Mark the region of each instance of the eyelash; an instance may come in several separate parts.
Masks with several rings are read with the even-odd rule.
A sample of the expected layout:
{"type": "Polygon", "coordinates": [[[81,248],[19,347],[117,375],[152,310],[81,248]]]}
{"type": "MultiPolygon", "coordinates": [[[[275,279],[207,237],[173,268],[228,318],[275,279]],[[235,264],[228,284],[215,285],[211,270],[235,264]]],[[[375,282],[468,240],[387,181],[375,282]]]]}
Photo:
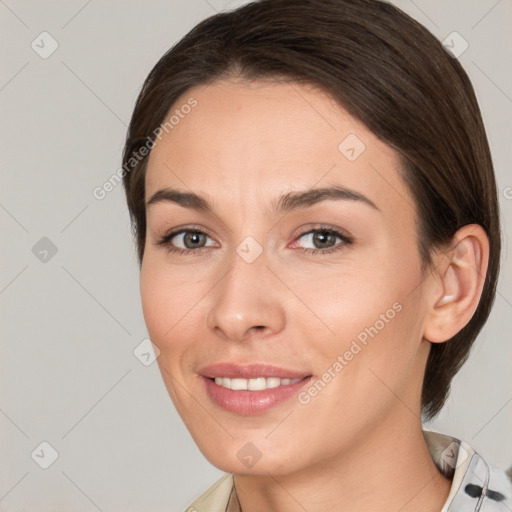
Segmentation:
{"type": "Polygon", "coordinates": [[[334,246],[324,249],[319,248],[315,249],[309,249],[301,248],[295,249],[304,253],[309,254],[320,255],[324,255],[336,252],[341,250],[344,248],[353,244],[353,239],[345,233],[335,228],[325,225],[320,225],[320,226],[313,228],[299,234],[296,238],[298,240],[303,237],[309,234],[319,232],[323,232],[329,234],[333,234],[339,238],[341,242],[334,245],[334,246]]]}
{"type": "MultiPolygon", "coordinates": [[[[299,234],[296,238],[297,240],[309,234],[317,232],[323,232],[337,236],[342,241],[333,246],[325,249],[318,248],[316,249],[309,249],[301,248],[295,249],[304,253],[311,254],[318,254],[323,255],[333,253],[353,244],[353,239],[343,232],[335,228],[322,225],[299,234]]],[[[172,231],[164,235],[161,239],[156,242],[156,245],[165,247],[168,252],[176,254],[187,254],[194,253],[198,254],[202,253],[202,249],[206,249],[209,247],[202,247],[195,249],[184,249],[172,246],[170,243],[173,238],[178,235],[184,233],[202,234],[208,237],[208,234],[200,229],[193,227],[189,227],[172,231]]]]}
{"type": "Polygon", "coordinates": [[[187,233],[202,234],[208,236],[205,232],[199,229],[192,226],[185,228],[181,228],[170,232],[161,237],[162,238],[155,243],[159,246],[162,246],[166,248],[168,252],[178,254],[194,253],[199,254],[203,252],[202,249],[207,249],[207,247],[202,247],[195,249],[184,249],[172,246],[170,242],[176,236],[183,233],[187,233]]]}

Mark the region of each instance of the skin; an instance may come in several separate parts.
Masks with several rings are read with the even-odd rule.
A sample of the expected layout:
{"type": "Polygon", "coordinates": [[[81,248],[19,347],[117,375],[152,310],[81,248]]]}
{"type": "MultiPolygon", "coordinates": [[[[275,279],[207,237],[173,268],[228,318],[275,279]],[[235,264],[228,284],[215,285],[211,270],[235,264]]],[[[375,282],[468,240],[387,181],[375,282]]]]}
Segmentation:
{"type": "Polygon", "coordinates": [[[213,465],[235,475],[235,484],[243,512],[272,511],[440,511],[452,484],[435,467],[422,436],[420,398],[423,375],[431,343],[446,342],[469,321],[478,304],[488,261],[488,241],[481,226],[465,226],[457,232],[451,245],[434,254],[435,272],[422,271],[416,240],[415,202],[399,174],[400,161],[396,153],[319,89],[293,83],[247,82],[231,79],[187,90],[173,108],[194,97],[198,106],[158,142],[150,154],[146,179],[146,199],[166,187],[199,194],[213,204],[213,213],[198,211],[166,200],[147,207],[147,237],[140,279],[143,310],[150,338],[160,351],[158,363],[170,397],[200,450],[213,465]],[[260,416],[245,416],[228,412],[209,400],[197,371],[204,365],[224,361],[268,363],[321,377],[362,331],[376,323],[396,302],[402,307],[306,406],[294,397],[260,416]],[[378,209],[356,200],[327,200],[283,214],[272,211],[272,201],[285,193],[332,185],[344,186],[368,197],[378,209]],[[173,228],[198,227],[208,235],[186,246],[182,235],[171,240],[176,248],[189,247],[189,254],[175,254],[156,242],[173,228]],[[341,230],[353,238],[350,245],[335,236],[328,239],[338,250],[328,253],[306,233],[320,224],[341,230]],[[349,161],[337,147],[350,134],[355,134],[367,147],[355,161],[349,161]],[[247,263],[235,250],[248,235],[254,238],[264,251],[253,263],[247,263]],[[250,441],[261,454],[261,459],[250,469],[236,455],[250,441]]]}

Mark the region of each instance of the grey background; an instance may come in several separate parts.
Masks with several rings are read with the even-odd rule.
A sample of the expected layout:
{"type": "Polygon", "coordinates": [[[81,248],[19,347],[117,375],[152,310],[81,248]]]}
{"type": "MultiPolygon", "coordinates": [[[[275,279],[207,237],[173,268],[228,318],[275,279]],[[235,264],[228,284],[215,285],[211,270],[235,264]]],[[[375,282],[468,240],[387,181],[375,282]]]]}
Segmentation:
{"type": "MultiPolygon", "coordinates": [[[[117,1],[0,0],[2,62],[0,80],[2,186],[0,200],[0,219],[2,232],[0,289],[2,345],[1,358],[1,427],[0,511],[180,511],[222,474],[202,457],[176,413],[164,387],[156,363],[146,367],[132,353],[147,335],[140,306],[137,266],[122,189],[119,185],[102,200],[93,198],[92,189],[102,185],[119,167],[126,126],[142,82],[159,57],[194,25],[217,10],[245,3],[217,0],[117,1]],[[45,440],[58,452],[58,459],[47,469],[42,469],[30,455],[45,440]],[[45,60],[30,46],[43,30],[49,32],[60,46],[45,60]],[[58,249],[40,261],[47,243],[46,236],[58,249]]],[[[474,84],[485,119],[499,183],[504,235],[503,267],[494,310],[468,361],[456,378],[446,408],[429,427],[464,439],[498,468],[512,465],[512,406],[510,322],[512,311],[512,287],[509,255],[512,206],[511,145],[512,107],[511,34],[512,2],[508,0],[414,0],[396,0],[397,4],[442,39],[456,30],[470,45],[460,57],[474,84]]],[[[51,452],[39,449],[40,462],[51,452]]]]}

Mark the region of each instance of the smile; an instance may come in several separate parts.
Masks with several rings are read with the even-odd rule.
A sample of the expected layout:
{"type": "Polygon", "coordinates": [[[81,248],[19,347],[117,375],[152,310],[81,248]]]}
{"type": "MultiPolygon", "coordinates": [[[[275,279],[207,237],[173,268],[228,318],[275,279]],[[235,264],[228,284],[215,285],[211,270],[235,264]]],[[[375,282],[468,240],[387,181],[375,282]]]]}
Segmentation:
{"type": "Polygon", "coordinates": [[[236,390],[261,391],[267,389],[276,388],[280,386],[290,385],[299,382],[303,378],[297,378],[293,379],[273,377],[260,377],[247,379],[243,378],[215,377],[214,380],[216,384],[227,389],[236,390]]]}

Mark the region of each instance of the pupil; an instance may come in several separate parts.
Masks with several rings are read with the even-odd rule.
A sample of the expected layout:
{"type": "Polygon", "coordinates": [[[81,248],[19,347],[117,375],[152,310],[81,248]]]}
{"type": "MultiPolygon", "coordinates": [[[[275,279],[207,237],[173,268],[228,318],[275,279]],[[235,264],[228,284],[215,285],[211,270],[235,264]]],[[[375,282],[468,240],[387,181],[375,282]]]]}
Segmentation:
{"type": "Polygon", "coordinates": [[[323,248],[327,246],[331,246],[333,245],[328,242],[335,242],[335,237],[333,234],[326,231],[320,231],[314,235],[314,242],[316,246],[320,245],[321,246],[317,248],[323,248]]]}
{"type": "Polygon", "coordinates": [[[187,233],[184,238],[184,242],[187,247],[190,248],[188,243],[190,242],[192,246],[197,246],[197,244],[201,245],[200,242],[200,237],[204,236],[203,235],[202,233],[196,233],[192,232],[194,233],[187,233]]]}

